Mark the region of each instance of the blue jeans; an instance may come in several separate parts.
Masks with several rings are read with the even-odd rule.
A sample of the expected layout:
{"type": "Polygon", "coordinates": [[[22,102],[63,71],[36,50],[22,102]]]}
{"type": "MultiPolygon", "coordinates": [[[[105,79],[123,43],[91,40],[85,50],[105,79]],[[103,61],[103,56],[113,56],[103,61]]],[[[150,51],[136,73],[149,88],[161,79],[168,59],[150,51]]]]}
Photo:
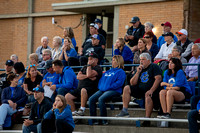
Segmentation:
{"type": "Polygon", "coordinates": [[[5,121],[7,115],[11,115],[10,116],[16,112],[17,112],[16,108],[14,111],[13,108],[10,107],[9,104],[2,104],[0,107],[0,125],[3,125],[5,121]]]}
{"type": "Polygon", "coordinates": [[[65,96],[70,90],[71,89],[63,88],[58,88],[57,91],[57,95],[61,95],[65,96]]]}
{"type": "Polygon", "coordinates": [[[98,91],[89,98],[90,115],[91,116],[96,116],[96,103],[98,100],[99,104],[100,112],[100,116],[107,116],[106,106],[105,102],[107,102],[113,99],[112,98],[112,97],[119,96],[120,96],[120,93],[112,90],[107,91],[103,92],[99,90],[100,91],[98,91]]]}
{"type": "Polygon", "coordinates": [[[37,133],[41,133],[41,123],[40,123],[36,125],[33,124],[29,126],[25,126],[23,123],[22,129],[23,133],[31,133],[32,132],[37,133]]]}
{"type": "Polygon", "coordinates": [[[200,117],[199,113],[195,108],[194,110],[190,110],[187,115],[189,126],[189,132],[192,133],[199,133],[199,127],[197,121],[198,119],[199,121],[200,117]]]}

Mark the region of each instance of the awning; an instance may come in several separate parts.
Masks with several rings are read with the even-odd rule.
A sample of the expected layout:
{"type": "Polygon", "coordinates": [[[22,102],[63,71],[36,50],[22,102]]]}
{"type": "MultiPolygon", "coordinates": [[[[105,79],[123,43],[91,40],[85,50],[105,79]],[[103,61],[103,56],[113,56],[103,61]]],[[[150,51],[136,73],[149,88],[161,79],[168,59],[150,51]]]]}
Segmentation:
{"type": "Polygon", "coordinates": [[[107,13],[113,13],[114,11],[114,6],[120,5],[131,4],[142,3],[153,2],[168,1],[166,0],[103,0],[99,1],[83,1],[75,2],[57,3],[53,3],[52,6],[53,10],[60,11],[64,11],[75,12],[85,14],[89,13],[90,14],[101,14],[103,10],[104,11],[107,13]]]}

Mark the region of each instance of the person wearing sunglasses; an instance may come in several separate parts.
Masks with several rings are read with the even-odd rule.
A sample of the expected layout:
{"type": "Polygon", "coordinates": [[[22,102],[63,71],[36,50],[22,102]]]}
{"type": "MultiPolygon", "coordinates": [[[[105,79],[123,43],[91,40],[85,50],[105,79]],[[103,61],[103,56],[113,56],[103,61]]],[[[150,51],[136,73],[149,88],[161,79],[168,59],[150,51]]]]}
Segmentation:
{"type": "Polygon", "coordinates": [[[29,118],[24,120],[22,128],[23,133],[30,133],[32,132],[37,133],[41,133],[41,121],[42,121],[44,116],[46,113],[47,112],[52,108],[52,103],[49,98],[45,97],[44,96],[44,90],[41,86],[37,87],[33,89],[34,95],[34,97],[36,101],[32,104],[31,108],[31,112],[30,113],[29,118]]]}
{"type": "Polygon", "coordinates": [[[40,72],[36,70],[38,69],[37,68],[35,64],[31,65],[28,67],[28,68],[26,76],[24,80],[24,89],[28,96],[28,101],[29,103],[32,102],[36,101],[34,99],[33,92],[33,88],[35,88],[35,87],[40,85],[40,81],[41,82],[43,78],[40,72]]]}
{"type": "Polygon", "coordinates": [[[2,98],[1,96],[2,101],[2,105],[0,107],[0,131],[1,129],[2,131],[4,123],[6,126],[5,121],[6,117],[8,117],[15,113],[19,107],[24,107],[27,100],[26,94],[23,89],[22,87],[17,87],[18,83],[18,78],[16,74],[12,73],[10,74],[9,74],[7,79],[9,86],[10,87],[4,88],[4,89],[2,93],[2,98]]]}
{"type": "Polygon", "coordinates": [[[152,30],[154,27],[155,26],[151,23],[149,22],[145,22],[147,23],[144,23],[145,29],[145,34],[148,32],[152,32],[153,34],[152,42],[155,44],[157,44],[157,38],[154,34],[152,30]]]}
{"type": "Polygon", "coordinates": [[[188,39],[188,34],[187,30],[183,29],[179,30],[181,31],[176,32],[176,33],[178,37],[178,42],[176,42],[177,46],[181,46],[182,47],[181,56],[187,59],[188,62],[189,60],[192,56],[191,54],[192,52],[192,46],[194,43],[188,39]]]}
{"type": "Polygon", "coordinates": [[[128,44],[131,48],[132,46],[131,50],[132,48],[132,52],[136,52],[138,50],[138,46],[137,48],[139,38],[142,38],[145,32],[145,29],[144,25],[141,24],[139,17],[135,16],[131,19],[130,23],[133,25],[127,30],[125,37],[124,35],[124,40],[129,43],[128,44]]]}
{"type": "Polygon", "coordinates": [[[154,35],[152,31],[149,31],[145,33],[143,38],[145,38],[147,45],[146,46],[148,51],[150,51],[152,56],[152,61],[153,61],[155,57],[158,53],[159,50],[157,44],[153,43],[153,40],[152,42],[154,35]]]}

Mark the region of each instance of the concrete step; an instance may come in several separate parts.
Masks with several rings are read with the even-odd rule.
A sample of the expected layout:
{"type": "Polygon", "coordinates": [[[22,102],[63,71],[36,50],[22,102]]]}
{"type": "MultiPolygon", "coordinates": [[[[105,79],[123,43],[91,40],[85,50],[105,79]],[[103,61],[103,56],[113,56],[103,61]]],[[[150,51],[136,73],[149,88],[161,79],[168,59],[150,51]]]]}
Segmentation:
{"type": "Polygon", "coordinates": [[[125,125],[108,125],[104,126],[100,125],[96,126],[84,125],[76,125],[75,130],[76,131],[95,133],[149,133],[147,132],[152,133],[162,133],[160,132],[165,133],[187,133],[189,132],[187,128],[167,128],[151,127],[136,127],[133,125],[123,126],[125,125]]]}

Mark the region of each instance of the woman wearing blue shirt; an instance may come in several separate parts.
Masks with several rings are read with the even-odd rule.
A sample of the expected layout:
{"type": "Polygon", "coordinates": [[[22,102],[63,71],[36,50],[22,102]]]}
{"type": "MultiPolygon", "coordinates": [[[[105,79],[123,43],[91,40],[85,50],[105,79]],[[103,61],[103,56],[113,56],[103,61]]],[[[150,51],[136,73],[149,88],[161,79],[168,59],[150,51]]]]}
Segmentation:
{"type": "Polygon", "coordinates": [[[57,95],[55,99],[55,101],[53,105],[53,108],[47,112],[44,116],[44,120],[42,122],[42,132],[45,133],[55,132],[56,130],[56,133],[72,133],[74,129],[75,126],[74,121],[72,117],[72,114],[70,105],[67,105],[66,101],[64,96],[60,95],[57,95]]]}
{"type": "MultiPolygon", "coordinates": [[[[128,46],[125,45],[125,42],[123,38],[118,38],[116,41],[115,45],[114,45],[116,49],[114,51],[114,55],[120,55],[122,56],[124,60],[124,64],[132,64],[133,62],[133,54],[131,50],[128,46]]],[[[125,70],[129,70],[130,72],[131,68],[131,67],[125,67],[124,71],[125,70]]]]}
{"type": "Polygon", "coordinates": [[[2,104],[0,107],[0,130],[2,130],[5,123],[6,116],[10,115],[10,116],[14,114],[14,113],[18,111],[16,110],[20,107],[24,107],[27,99],[26,94],[23,88],[21,87],[17,87],[18,82],[18,78],[17,75],[13,74],[8,75],[8,79],[7,77],[8,83],[11,85],[8,87],[3,89],[1,100],[2,104]]]}
{"type": "Polygon", "coordinates": [[[71,39],[69,37],[65,37],[64,39],[64,43],[62,47],[61,56],[60,54],[59,60],[63,60],[62,61],[64,65],[65,66],[69,66],[67,65],[71,66],[75,66],[80,65],[76,63],[80,61],[78,60],[77,56],[77,53],[75,49],[73,47],[71,39]]]}
{"type": "Polygon", "coordinates": [[[161,82],[161,86],[165,87],[164,88],[164,89],[160,91],[160,101],[163,112],[163,115],[157,117],[166,118],[170,118],[172,106],[174,102],[180,102],[191,97],[192,92],[190,87],[188,83],[185,75],[182,69],[182,65],[181,61],[177,58],[171,58],[169,61],[169,66],[168,70],[165,71],[164,75],[163,82],[161,82]]]}
{"type": "MultiPolygon", "coordinates": [[[[124,61],[121,55],[114,55],[112,59],[112,68],[104,73],[100,80],[99,79],[98,87],[99,91],[98,91],[89,98],[90,116],[96,116],[96,102],[98,102],[99,103],[100,113],[101,116],[107,116],[107,114],[105,102],[112,100],[112,97],[116,97],[121,95],[122,91],[122,87],[124,83],[126,76],[124,70],[123,71],[124,65],[124,61]]],[[[105,125],[108,124],[107,121],[104,120],[103,119],[101,124],[105,125]]],[[[95,122],[94,124],[100,124],[96,122],[95,122]]]]}

